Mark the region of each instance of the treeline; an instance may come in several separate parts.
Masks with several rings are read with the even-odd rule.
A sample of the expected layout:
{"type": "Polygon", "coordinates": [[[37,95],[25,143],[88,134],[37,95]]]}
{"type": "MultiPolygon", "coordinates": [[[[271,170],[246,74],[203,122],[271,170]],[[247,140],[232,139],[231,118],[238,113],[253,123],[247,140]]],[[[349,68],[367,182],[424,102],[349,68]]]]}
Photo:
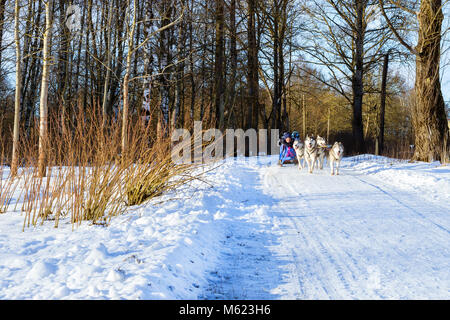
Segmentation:
{"type": "Polygon", "coordinates": [[[409,1],[359,0],[145,0],[81,1],[47,0],[25,1],[0,0],[0,70],[2,155],[14,165],[13,141],[38,133],[40,140],[45,135],[48,115],[60,122],[60,128],[70,133],[75,126],[79,114],[89,114],[87,110],[98,110],[106,121],[113,121],[122,128],[122,150],[127,148],[129,128],[134,121],[147,120],[157,136],[165,137],[176,127],[192,129],[193,121],[202,120],[204,128],[258,128],[292,130],[344,140],[347,149],[356,153],[381,151],[415,144],[415,159],[426,160],[440,159],[449,149],[448,128],[439,79],[440,54],[443,14],[440,0],[409,1]],[[400,73],[393,72],[392,64],[402,65],[409,61],[416,64],[416,79],[414,91],[408,88],[400,73]],[[417,39],[417,45],[410,44],[410,39],[417,39]]]}

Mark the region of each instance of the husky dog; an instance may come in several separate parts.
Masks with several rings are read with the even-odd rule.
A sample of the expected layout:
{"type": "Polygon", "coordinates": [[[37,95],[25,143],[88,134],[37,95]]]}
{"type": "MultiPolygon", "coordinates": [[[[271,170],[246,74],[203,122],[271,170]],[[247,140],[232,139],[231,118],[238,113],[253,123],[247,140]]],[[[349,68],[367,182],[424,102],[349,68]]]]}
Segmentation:
{"type": "Polygon", "coordinates": [[[304,143],[297,139],[294,142],[293,146],[296,153],[298,164],[299,170],[302,170],[303,166],[304,168],[304,163],[300,160],[304,158],[304,143]]]}
{"type": "Polygon", "coordinates": [[[331,175],[334,175],[334,164],[336,161],[336,175],[339,175],[339,170],[340,162],[342,159],[344,151],[344,147],[342,143],[340,142],[335,142],[333,146],[329,152],[329,159],[331,170],[331,175]]]}
{"type": "Polygon", "coordinates": [[[323,168],[324,158],[328,158],[328,150],[325,138],[321,137],[318,134],[317,139],[317,157],[318,167],[322,170],[323,168]]]}
{"type": "Polygon", "coordinates": [[[309,173],[312,173],[316,162],[317,156],[317,151],[316,140],[312,137],[307,136],[305,140],[305,144],[304,157],[308,165],[309,173]]]}

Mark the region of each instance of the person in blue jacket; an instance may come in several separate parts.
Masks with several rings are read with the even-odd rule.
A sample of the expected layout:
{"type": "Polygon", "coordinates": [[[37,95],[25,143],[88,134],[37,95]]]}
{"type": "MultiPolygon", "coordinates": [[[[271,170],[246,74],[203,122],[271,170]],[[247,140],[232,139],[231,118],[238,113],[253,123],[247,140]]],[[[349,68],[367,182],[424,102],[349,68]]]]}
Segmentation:
{"type": "Polygon", "coordinates": [[[293,145],[294,140],[293,140],[291,135],[289,132],[285,132],[280,140],[280,152],[278,164],[281,166],[285,163],[294,163],[296,159],[296,154],[293,145]]]}

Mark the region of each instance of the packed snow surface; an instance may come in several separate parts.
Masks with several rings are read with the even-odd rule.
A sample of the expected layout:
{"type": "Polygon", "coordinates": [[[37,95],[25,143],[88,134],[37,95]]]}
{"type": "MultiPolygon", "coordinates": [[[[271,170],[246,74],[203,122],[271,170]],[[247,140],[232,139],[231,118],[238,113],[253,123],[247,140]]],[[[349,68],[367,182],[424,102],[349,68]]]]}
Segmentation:
{"type": "Polygon", "coordinates": [[[58,230],[51,221],[36,228],[27,228],[22,233],[23,215],[11,205],[9,211],[0,215],[0,299],[450,299],[450,167],[434,163],[410,163],[382,157],[364,155],[344,158],[339,176],[331,176],[328,166],[311,174],[292,165],[276,166],[277,157],[227,159],[216,169],[206,174],[208,184],[197,182],[112,219],[110,227],[92,226],[86,223],[72,231],[71,221],[61,221],[58,230]]]}

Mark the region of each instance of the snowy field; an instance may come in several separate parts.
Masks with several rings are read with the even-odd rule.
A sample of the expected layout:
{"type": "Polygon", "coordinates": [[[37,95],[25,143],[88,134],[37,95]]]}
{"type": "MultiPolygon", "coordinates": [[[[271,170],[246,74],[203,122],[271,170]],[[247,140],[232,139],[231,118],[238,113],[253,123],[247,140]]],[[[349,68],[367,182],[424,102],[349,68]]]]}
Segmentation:
{"type": "Polygon", "coordinates": [[[72,233],[70,221],[62,221],[56,230],[51,222],[37,228],[29,228],[22,232],[23,214],[11,211],[0,215],[0,299],[450,299],[450,167],[434,163],[408,163],[382,157],[364,156],[344,158],[339,176],[330,176],[329,168],[310,174],[291,165],[277,167],[277,157],[242,159],[229,159],[216,170],[207,174],[209,184],[195,184],[113,219],[110,227],[82,225],[72,233]]]}

